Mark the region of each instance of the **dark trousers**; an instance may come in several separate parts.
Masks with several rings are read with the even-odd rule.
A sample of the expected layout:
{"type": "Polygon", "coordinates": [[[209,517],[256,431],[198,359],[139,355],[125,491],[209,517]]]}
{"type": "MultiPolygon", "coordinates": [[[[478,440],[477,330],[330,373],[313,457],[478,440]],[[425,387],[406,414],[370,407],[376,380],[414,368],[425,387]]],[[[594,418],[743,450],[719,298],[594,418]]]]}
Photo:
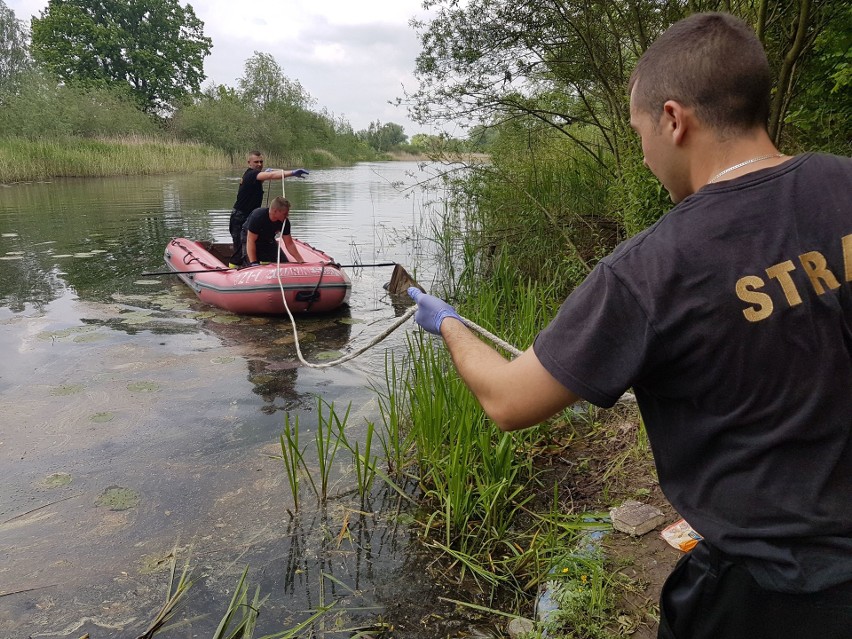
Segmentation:
{"type": "Polygon", "coordinates": [[[657,639],[852,639],[852,581],[818,593],[792,594],[765,590],[758,585],[745,568],[732,562],[705,542],[701,542],[689,553],[680,560],[663,587],[660,600],[660,625],[657,639]]]}
{"type": "Polygon", "coordinates": [[[233,251],[230,262],[237,265],[242,265],[243,261],[242,227],[249,215],[249,214],[233,208],[229,222],[229,231],[232,239],[233,251]]]}

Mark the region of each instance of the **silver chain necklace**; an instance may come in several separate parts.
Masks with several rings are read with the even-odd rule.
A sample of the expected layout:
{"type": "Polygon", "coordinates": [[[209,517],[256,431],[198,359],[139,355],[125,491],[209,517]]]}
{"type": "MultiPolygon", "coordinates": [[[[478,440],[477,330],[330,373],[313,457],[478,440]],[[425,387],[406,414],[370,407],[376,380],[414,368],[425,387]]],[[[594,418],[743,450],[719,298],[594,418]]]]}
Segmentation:
{"type": "Polygon", "coordinates": [[[725,169],[714,176],[708,181],[708,184],[714,183],[721,177],[732,171],[733,171],[749,164],[773,158],[783,157],[783,153],[774,153],[753,158],[739,163],[725,169]]]}

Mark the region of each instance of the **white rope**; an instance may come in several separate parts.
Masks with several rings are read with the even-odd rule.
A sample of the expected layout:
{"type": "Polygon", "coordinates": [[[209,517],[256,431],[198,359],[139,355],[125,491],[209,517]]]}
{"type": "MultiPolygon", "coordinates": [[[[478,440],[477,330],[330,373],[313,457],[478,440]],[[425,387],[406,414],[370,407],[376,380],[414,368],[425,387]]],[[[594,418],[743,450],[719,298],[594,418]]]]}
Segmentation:
{"type": "MultiPolygon", "coordinates": [[[[293,329],[294,341],[297,356],[301,363],[309,368],[320,369],[333,367],[355,358],[362,354],[385,339],[398,328],[411,318],[416,311],[416,305],[410,309],[395,322],[365,345],[338,359],[320,364],[309,362],[305,359],[301,351],[296,324],[287,302],[281,272],[281,241],[278,240],[277,269],[276,273],[285,309],[289,317],[293,329]]],[[[284,172],[282,169],[282,196],[286,198],[284,187],[284,172]]],[[[283,232],[286,221],[282,225],[281,237],[283,240],[283,232]]]]}
{"type": "MultiPolygon", "coordinates": [[[[281,240],[278,240],[277,269],[276,273],[285,309],[289,317],[293,329],[294,341],[297,357],[303,365],[315,369],[321,369],[333,367],[356,358],[382,341],[410,319],[418,309],[416,304],[402,315],[399,319],[365,345],[338,359],[320,364],[309,362],[304,358],[300,348],[296,323],[287,303],[286,296],[281,275],[281,240]]],[[[521,355],[523,352],[467,318],[459,316],[461,321],[469,328],[478,333],[516,357],[521,355]]],[[[624,393],[618,401],[635,403],[635,396],[630,393],[624,393]]],[[[284,190],[284,173],[282,169],[282,194],[286,199],[286,194],[284,190]]],[[[283,240],[283,232],[286,221],[282,225],[281,237],[283,240]]]]}

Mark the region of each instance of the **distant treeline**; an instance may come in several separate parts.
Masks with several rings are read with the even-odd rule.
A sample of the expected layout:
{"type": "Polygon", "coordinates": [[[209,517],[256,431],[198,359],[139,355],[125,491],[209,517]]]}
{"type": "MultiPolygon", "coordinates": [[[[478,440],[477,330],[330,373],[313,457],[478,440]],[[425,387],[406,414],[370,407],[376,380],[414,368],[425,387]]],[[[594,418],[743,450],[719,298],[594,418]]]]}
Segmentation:
{"type": "Polygon", "coordinates": [[[223,163],[215,157],[222,154],[230,164],[242,165],[247,150],[260,149],[278,165],[328,166],[389,157],[391,153],[422,155],[428,150],[449,146],[459,151],[466,143],[435,136],[416,135],[410,142],[401,124],[373,121],[366,130],[355,131],[347,120],[319,107],[299,82],[286,76],[272,55],[256,51],[247,61],[236,87],[212,84],[201,89],[203,60],[212,45],[190,6],[182,7],[178,0],[151,0],[105,5],[92,0],[50,1],[44,12],[27,26],[0,0],[0,141],[0,182],[37,176],[34,165],[51,175],[99,175],[110,166],[95,160],[97,145],[77,145],[76,139],[99,139],[113,158],[140,152],[140,140],[148,140],[154,152],[119,162],[115,172],[166,171],[169,163],[147,167],[146,160],[160,160],[162,149],[184,142],[195,146],[191,154],[205,153],[204,165],[223,163]],[[116,52],[114,42],[123,42],[121,52],[116,52]]]}

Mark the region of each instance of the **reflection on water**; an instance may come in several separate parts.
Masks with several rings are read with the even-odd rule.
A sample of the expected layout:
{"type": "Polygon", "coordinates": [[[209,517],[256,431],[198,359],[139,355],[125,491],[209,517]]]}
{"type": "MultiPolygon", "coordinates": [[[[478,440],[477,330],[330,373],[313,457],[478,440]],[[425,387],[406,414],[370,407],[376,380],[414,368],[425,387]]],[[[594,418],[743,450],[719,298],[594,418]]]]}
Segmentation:
{"type": "MultiPolygon", "coordinates": [[[[4,358],[0,376],[0,548],[0,636],[139,636],[164,598],[169,553],[177,542],[180,561],[190,556],[198,578],[184,616],[195,617],[190,634],[211,636],[245,565],[250,566],[249,581],[270,595],[260,628],[271,633],[307,617],[311,608],[334,600],[341,627],[393,620],[397,637],[420,637],[422,608],[439,608],[433,583],[413,551],[397,495],[375,486],[372,500],[362,505],[355,490],[351,458],[335,460],[333,498],[323,510],[302,494],[303,511],[296,515],[283,469],[279,439],[286,414],[299,421],[309,465],[318,397],[350,409],[346,435],[354,440],[380,419],[377,400],[369,385],[383,380],[386,351],[404,346],[403,331],[347,365],[319,371],[298,365],[293,330],[287,317],[240,317],[202,304],[189,289],[171,277],[141,278],[142,271],[162,270],[163,247],[174,235],[227,241],[227,222],[239,175],[206,174],[57,181],[0,186],[0,346],[4,358]],[[133,495],[125,508],[103,496],[133,495]]],[[[341,262],[398,262],[422,274],[430,269],[420,239],[429,225],[426,204],[438,194],[407,187],[425,179],[414,163],[375,163],[312,172],[308,181],[285,180],[295,236],[325,250],[341,262]]],[[[301,350],[308,361],[336,359],[384,330],[406,307],[383,290],[390,268],[353,269],[350,306],[328,315],[297,319],[301,350]]],[[[272,184],[273,197],[283,184],[272,184]]]]}

